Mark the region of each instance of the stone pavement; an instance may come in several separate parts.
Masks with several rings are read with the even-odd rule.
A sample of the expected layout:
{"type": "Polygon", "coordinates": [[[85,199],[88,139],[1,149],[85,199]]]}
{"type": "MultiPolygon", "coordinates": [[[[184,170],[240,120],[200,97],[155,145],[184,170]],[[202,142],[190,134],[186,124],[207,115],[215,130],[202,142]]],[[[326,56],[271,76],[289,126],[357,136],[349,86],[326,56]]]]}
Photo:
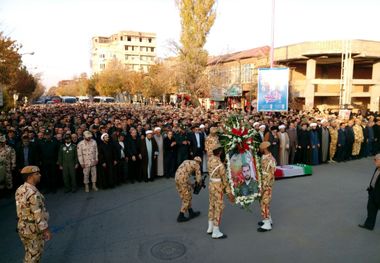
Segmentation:
{"type": "MultiPolygon", "coordinates": [[[[53,239],[47,243],[42,262],[84,262],[182,262],[278,262],[331,262],[376,263],[380,262],[380,221],[373,232],[356,227],[365,220],[367,194],[366,189],[373,171],[372,157],[367,159],[332,165],[321,165],[314,168],[314,176],[286,179],[275,182],[272,209],[274,228],[270,233],[256,233],[257,223],[260,219],[258,205],[253,206],[252,214],[228,203],[224,211],[221,228],[229,237],[225,240],[213,240],[205,233],[207,224],[208,191],[203,189],[199,196],[193,197],[193,207],[202,212],[200,217],[179,225],[176,220],[180,205],[173,179],[159,179],[152,183],[126,185],[110,190],[87,194],[83,192],[72,194],[59,193],[46,195],[48,209],[51,217],[50,224],[53,231],[53,239]]],[[[14,200],[0,200],[0,262],[22,262],[23,248],[15,230],[16,220],[14,200]]]]}

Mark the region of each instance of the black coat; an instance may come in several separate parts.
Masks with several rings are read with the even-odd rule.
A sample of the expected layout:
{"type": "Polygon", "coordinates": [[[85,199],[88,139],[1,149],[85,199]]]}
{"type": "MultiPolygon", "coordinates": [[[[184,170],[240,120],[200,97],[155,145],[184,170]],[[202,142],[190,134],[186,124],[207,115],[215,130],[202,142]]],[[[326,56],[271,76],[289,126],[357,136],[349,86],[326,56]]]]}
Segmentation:
{"type": "Polygon", "coordinates": [[[193,156],[197,154],[195,153],[201,152],[203,153],[205,149],[205,138],[203,133],[199,133],[200,139],[200,148],[198,148],[197,141],[195,133],[192,132],[188,134],[188,137],[190,141],[190,152],[193,153],[193,156]]]}
{"type": "Polygon", "coordinates": [[[134,156],[135,156],[137,160],[139,153],[140,155],[140,146],[141,140],[139,136],[137,135],[136,139],[131,138],[133,137],[128,137],[126,145],[127,145],[127,150],[128,158],[131,159],[133,155],[134,156]]]}
{"type": "Polygon", "coordinates": [[[303,130],[301,129],[297,131],[297,135],[298,145],[302,147],[303,148],[307,148],[307,146],[310,146],[310,142],[311,140],[310,135],[310,131],[306,130],[303,130]]]}
{"type": "MultiPolygon", "coordinates": [[[[375,182],[375,186],[373,189],[370,184],[369,186],[368,189],[369,190],[369,194],[373,197],[375,202],[376,202],[379,207],[380,205],[380,175],[377,179],[376,184],[375,182]]],[[[371,184],[372,179],[376,172],[379,168],[376,168],[371,179],[370,183],[371,184]]]]}
{"type": "MultiPolygon", "coordinates": [[[[24,147],[22,143],[21,143],[16,146],[16,166],[18,170],[20,170],[25,166],[24,151],[24,147]]],[[[33,144],[29,144],[27,148],[28,148],[28,165],[38,165],[38,152],[36,146],[33,144]]]]}
{"type": "Polygon", "coordinates": [[[345,128],[346,138],[346,145],[352,145],[354,143],[355,137],[354,132],[352,127],[348,126],[345,128]]]}

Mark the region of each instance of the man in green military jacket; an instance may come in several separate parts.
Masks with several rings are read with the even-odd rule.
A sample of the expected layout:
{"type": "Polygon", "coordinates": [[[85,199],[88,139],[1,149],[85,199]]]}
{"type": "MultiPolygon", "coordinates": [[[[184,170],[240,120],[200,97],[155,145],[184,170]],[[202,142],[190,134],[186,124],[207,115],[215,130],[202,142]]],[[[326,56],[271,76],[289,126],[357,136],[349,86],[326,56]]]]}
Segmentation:
{"type": "Polygon", "coordinates": [[[65,143],[61,145],[58,154],[58,160],[59,166],[62,171],[63,175],[64,187],[64,192],[67,193],[71,191],[74,193],[77,189],[76,178],[76,169],[78,166],[77,147],[71,142],[71,138],[70,134],[66,134],[64,140],[65,138],[65,143]]]}

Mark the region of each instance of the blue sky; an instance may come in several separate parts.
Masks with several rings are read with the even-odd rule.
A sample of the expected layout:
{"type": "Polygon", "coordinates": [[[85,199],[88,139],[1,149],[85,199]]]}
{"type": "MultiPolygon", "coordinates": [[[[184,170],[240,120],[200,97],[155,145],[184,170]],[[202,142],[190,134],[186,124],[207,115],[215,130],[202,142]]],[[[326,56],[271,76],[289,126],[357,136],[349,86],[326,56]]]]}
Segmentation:
{"type": "MultiPolygon", "coordinates": [[[[160,57],[171,55],[167,47],[167,41],[172,39],[178,41],[180,33],[180,18],[174,0],[0,0],[0,30],[23,45],[23,52],[35,52],[35,56],[23,55],[23,62],[31,72],[42,73],[43,82],[48,88],[62,79],[68,79],[83,72],[90,74],[90,51],[91,37],[97,35],[109,35],[121,30],[157,32],[157,52],[160,57]]],[[[275,46],[279,46],[306,41],[336,39],[366,39],[380,41],[379,17],[380,1],[376,0],[276,0],[275,46]]],[[[206,49],[213,55],[242,50],[270,44],[271,0],[217,0],[217,19],[209,35],[206,49]]]]}

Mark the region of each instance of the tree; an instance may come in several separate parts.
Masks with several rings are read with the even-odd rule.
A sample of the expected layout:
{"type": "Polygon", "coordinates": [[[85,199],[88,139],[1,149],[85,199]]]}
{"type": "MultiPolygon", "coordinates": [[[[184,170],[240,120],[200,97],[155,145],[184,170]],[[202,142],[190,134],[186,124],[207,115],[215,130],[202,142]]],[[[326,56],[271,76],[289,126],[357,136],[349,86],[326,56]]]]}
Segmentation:
{"type": "Polygon", "coordinates": [[[204,47],[208,35],[215,21],[216,16],[215,7],[216,0],[176,0],[180,12],[181,22],[181,36],[180,41],[182,46],[179,47],[180,59],[180,63],[181,81],[186,91],[190,93],[194,102],[198,104],[197,99],[208,95],[209,87],[207,77],[205,71],[207,64],[208,54],[204,47]]]}
{"type": "Polygon", "coordinates": [[[15,78],[9,87],[8,92],[13,92],[18,93],[20,98],[25,97],[30,97],[37,87],[37,81],[32,74],[30,74],[27,70],[25,66],[16,71],[15,78]]]}
{"type": "Polygon", "coordinates": [[[129,71],[127,67],[115,59],[106,65],[106,69],[99,73],[97,77],[96,89],[100,95],[105,96],[114,96],[117,94],[127,90],[127,82],[129,71]]]}
{"type": "Polygon", "coordinates": [[[3,32],[0,32],[0,83],[7,85],[11,84],[15,79],[18,71],[21,66],[22,61],[21,60],[21,56],[18,52],[21,47],[16,41],[12,40],[8,37],[4,37],[3,32]]]}
{"type": "Polygon", "coordinates": [[[156,63],[150,67],[147,74],[144,79],[144,84],[143,95],[146,97],[160,97],[166,94],[174,93],[176,89],[176,76],[174,71],[163,63],[156,63]]]}

